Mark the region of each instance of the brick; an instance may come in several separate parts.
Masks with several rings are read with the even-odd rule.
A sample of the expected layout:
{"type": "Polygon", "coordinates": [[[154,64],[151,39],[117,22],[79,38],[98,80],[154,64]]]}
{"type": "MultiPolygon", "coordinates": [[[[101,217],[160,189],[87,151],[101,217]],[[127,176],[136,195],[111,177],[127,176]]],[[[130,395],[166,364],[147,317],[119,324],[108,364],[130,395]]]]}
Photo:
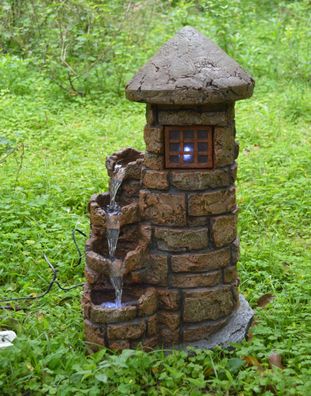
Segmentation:
{"type": "Polygon", "coordinates": [[[106,225],[106,219],[104,209],[100,207],[99,206],[96,202],[90,202],[89,205],[89,209],[90,223],[95,227],[105,227],[106,225]]]}
{"type": "Polygon", "coordinates": [[[146,333],[148,337],[150,337],[154,336],[158,334],[158,321],[157,314],[150,316],[147,320],[147,331],[146,333]]]}
{"type": "Polygon", "coordinates": [[[233,125],[226,127],[216,127],[214,130],[214,163],[215,167],[220,167],[232,164],[235,159],[236,150],[234,136],[234,129],[233,125]]]}
{"type": "Polygon", "coordinates": [[[155,313],[157,309],[157,297],[156,290],[153,288],[148,288],[140,298],[139,298],[137,307],[139,316],[151,315],[155,313]]]}
{"type": "Polygon", "coordinates": [[[229,168],[227,169],[199,170],[171,170],[171,181],[172,185],[178,189],[190,191],[195,190],[202,190],[211,188],[215,188],[229,186],[231,183],[231,174],[229,168]]]}
{"type": "Polygon", "coordinates": [[[234,162],[230,167],[231,182],[233,185],[236,180],[237,176],[237,174],[238,166],[236,162],[234,162]]]}
{"type": "Polygon", "coordinates": [[[114,351],[121,351],[125,349],[129,349],[130,348],[130,344],[129,341],[125,340],[114,340],[110,342],[109,343],[109,348],[114,351]]]}
{"type": "Polygon", "coordinates": [[[238,276],[237,270],[235,266],[230,266],[232,267],[225,268],[224,271],[224,283],[231,283],[237,280],[237,276],[238,276]]]}
{"type": "Polygon", "coordinates": [[[154,189],[165,190],[169,188],[168,177],[168,172],[166,171],[157,171],[147,170],[143,173],[143,177],[142,182],[144,187],[150,189],[154,189]]]}
{"type": "Polygon", "coordinates": [[[236,238],[233,242],[231,246],[231,257],[232,263],[233,265],[237,263],[240,257],[240,243],[239,238],[236,238]]]}
{"type": "Polygon", "coordinates": [[[167,285],[168,269],[168,260],[167,256],[163,255],[150,254],[146,261],[146,270],[144,278],[144,282],[152,285],[165,286],[167,285]]]}
{"type": "Polygon", "coordinates": [[[165,327],[172,331],[172,332],[178,328],[180,324],[180,312],[160,311],[158,313],[158,323],[165,327]]]}
{"type": "Polygon", "coordinates": [[[152,153],[159,154],[164,152],[163,128],[161,127],[154,127],[146,126],[144,129],[144,138],[146,146],[147,151],[152,153]]]}
{"type": "Polygon", "coordinates": [[[200,216],[194,217],[188,216],[188,225],[189,227],[194,226],[206,226],[206,228],[209,224],[209,216],[200,216]]]}
{"type": "Polygon", "coordinates": [[[96,326],[89,321],[90,320],[85,320],[84,323],[84,330],[86,341],[93,344],[105,346],[104,335],[105,333],[103,328],[99,326],[96,326]]]}
{"type": "Polygon", "coordinates": [[[234,213],[233,215],[218,216],[211,219],[211,224],[212,238],[214,243],[216,247],[221,247],[229,244],[236,238],[237,232],[237,217],[234,213]]]}
{"type": "Polygon", "coordinates": [[[168,289],[157,289],[159,305],[160,310],[161,309],[172,310],[177,310],[180,306],[180,294],[178,290],[168,289]]]}
{"type": "Polygon", "coordinates": [[[97,305],[92,304],[90,308],[90,318],[93,323],[112,323],[126,321],[134,319],[136,316],[137,310],[136,306],[124,306],[120,308],[114,309],[116,308],[108,308],[97,305]]]}
{"type": "Polygon", "coordinates": [[[109,273],[109,264],[107,259],[106,259],[102,256],[98,254],[93,251],[87,251],[86,254],[86,262],[88,267],[95,272],[99,274],[104,273],[102,274],[108,275],[109,273]]]}
{"type": "Polygon", "coordinates": [[[99,280],[100,276],[100,275],[91,269],[87,266],[86,265],[84,272],[85,277],[88,284],[94,284],[99,280]]]}
{"type": "Polygon", "coordinates": [[[228,319],[227,318],[216,321],[210,321],[192,325],[187,324],[184,326],[183,333],[183,341],[186,342],[191,342],[204,339],[214,333],[225,325],[228,319]]]}
{"type": "Polygon", "coordinates": [[[141,216],[146,220],[150,220],[153,224],[178,225],[186,225],[186,212],[185,195],[181,193],[176,194],[162,193],[154,193],[144,190],[142,190],[140,194],[139,204],[141,216]]]}
{"type": "Polygon", "coordinates": [[[211,271],[219,269],[228,266],[230,263],[230,248],[226,248],[217,250],[204,253],[191,254],[187,254],[173,255],[171,259],[172,272],[198,272],[211,271]]]}
{"type": "Polygon", "coordinates": [[[132,202],[131,204],[123,206],[121,209],[122,214],[121,215],[120,223],[121,227],[125,225],[132,224],[139,222],[140,218],[139,213],[137,200],[136,202],[132,202]]]}
{"type": "Polygon", "coordinates": [[[163,155],[159,155],[147,152],[146,152],[144,156],[144,166],[152,170],[163,170],[164,168],[164,159],[163,155]]]}
{"type": "Polygon", "coordinates": [[[179,329],[174,330],[170,330],[169,328],[164,327],[159,329],[160,338],[163,345],[168,345],[177,344],[180,342],[180,338],[179,329]]]}
{"type": "Polygon", "coordinates": [[[183,317],[185,322],[198,322],[206,320],[216,320],[228,315],[231,314],[235,307],[235,302],[230,287],[223,286],[213,290],[201,289],[194,289],[190,291],[184,291],[184,308],[183,317]]]}
{"type": "Polygon", "coordinates": [[[228,123],[228,115],[227,111],[211,112],[203,112],[191,110],[160,110],[158,113],[158,120],[159,124],[166,125],[213,125],[226,126],[228,123]]]}
{"type": "Polygon", "coordinates": [[[235,191],[234,187],[227,188],[229,189],[202,193],[193,193],[189,194],[188,203],[188,211],[190,216],[201,216],[215,214],[220,214],[232,211],[236,208],[235,191]]]}
{"type": "Polygon", "coordinates": [[[191,274],[173,274],[171,281],[171,286],[181,288],[206,287],[210,287],[215,286],[219,284],[221,280],[221,272],[219,271],[209,273],[191,274]]]}
{"type": "Polygon", "coordinates": [[[160,250],[169,251],[182,251],[194,249],[202,249],[208,246],[208,228],[183,229],[161,228],[155,228],[155,237],[157,245],[160,250]]]}
{"type": "Polygon", "coordinates": [[[158,343],[158,336],[153,336],[155,337],[151,337],[145,338],[142,342],[142,347],[144,351],[148,351],[156,347],[158,343]]]}
{"type": "Polygon", "coordinates": [[[145,324],[144,320],[136,320],[132,322],[131,322],[115,324],[109,324],[107,327],[107,334],[109,341],[121,339],[121,340],[126,339],[135,339],[139,338],[143,335],[146,328],[146,324],[145,324]]]}
{"type": "Polygon", "coordinates": [[[146,115],[147,126],[152,126],[157,124],[158,123],[157,118],[158,111],[156,106],[153,106],[149,104],[147,104],[146,107],[146,111],[145,115],[146,115]]]}

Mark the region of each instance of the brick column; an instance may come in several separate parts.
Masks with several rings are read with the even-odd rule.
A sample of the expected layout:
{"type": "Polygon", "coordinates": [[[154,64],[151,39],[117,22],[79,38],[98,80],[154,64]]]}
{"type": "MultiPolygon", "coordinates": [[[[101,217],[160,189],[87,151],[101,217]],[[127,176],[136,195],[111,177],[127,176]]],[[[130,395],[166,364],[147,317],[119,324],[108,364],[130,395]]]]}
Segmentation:
{"type": "Polygon", "coordinates": [[[213,333],[224,324],[232,312],[237,308],[238,300],[236,267],[238,246],[236,227],[236,212],[235,187],[237,146],[235,142],[235,134],[233,104],[210,107],[185,108],[158,106],[147,106],[147,124],[144,130],[144,136],[147,150],[142,172],[142,187],[139,198],[139,207],[142,220],[152,228],[152,236],[146,269],[137,276],[137,281],[148,283],[156,287],[158,291],[160,309],[158,313],[159,330],[161,342],[168,344],[194,341],[213,333]],[[194,125],[213,125],[214,155],[214,169],[167,170],[164,166],[164,125],[194,125]]]}

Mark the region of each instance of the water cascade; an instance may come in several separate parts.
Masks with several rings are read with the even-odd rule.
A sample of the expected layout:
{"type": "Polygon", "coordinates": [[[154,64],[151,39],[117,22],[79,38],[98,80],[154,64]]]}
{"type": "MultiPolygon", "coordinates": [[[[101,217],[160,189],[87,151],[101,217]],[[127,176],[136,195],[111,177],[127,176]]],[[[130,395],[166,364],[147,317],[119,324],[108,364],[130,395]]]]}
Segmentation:
{"type": "MultiPolygon", "coordinates": [[[[125,176],[125,168],[116,163],[110,184],[110,204],[105,208],[105,212],[107,229],[107,238],[109,253],[110,280],[115,292],[115,303],[108,303],[112,306],[118,308],[122,305],[123,273],[123,261],[116,259],[115,254],[120,231],[121,208],[116,201],[116,196],[125,176]]],[[[106,302],[104,306],[108,306],[106,302]]]]}

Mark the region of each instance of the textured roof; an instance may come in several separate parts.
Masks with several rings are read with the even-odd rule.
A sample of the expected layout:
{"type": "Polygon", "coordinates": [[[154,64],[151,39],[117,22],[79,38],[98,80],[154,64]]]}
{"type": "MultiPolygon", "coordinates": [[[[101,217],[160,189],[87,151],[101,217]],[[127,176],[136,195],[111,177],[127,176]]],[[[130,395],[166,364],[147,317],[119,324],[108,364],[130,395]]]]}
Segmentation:
{"type": "Polygon", "coordinates": [[[160,48],[158,52],[132,79],[126,86],[126,96],[129,100],[157,104],[202,104],[226,102],[247,98],[251,96],[254,88],[254,80],[231,58],[213,42],[191,27],[184,27],[176,35],[160,48]]]}

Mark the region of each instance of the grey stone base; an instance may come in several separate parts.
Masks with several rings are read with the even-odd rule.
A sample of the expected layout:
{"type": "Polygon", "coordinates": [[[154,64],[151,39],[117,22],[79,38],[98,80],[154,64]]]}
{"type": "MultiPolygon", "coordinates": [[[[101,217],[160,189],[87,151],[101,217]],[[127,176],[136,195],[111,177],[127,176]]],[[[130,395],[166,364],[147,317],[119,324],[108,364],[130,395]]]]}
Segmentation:
{"type": "Polygon", "coordinates": [[[203,349],[211,349],[217,345],[221,346],[226,347],[231,343],[235,343],[242,342],[246,338],[248,330],[251,324],[254,314],[254,312],[247,301],[244,296],[240,294],[240,305],[237,311],[233,313],[228,323],[221,329],[217,332],[213,334],[205,339],[199,341],[180,344],[173,349],[186,349],[189,347],[193,347],[203,349]]]}

